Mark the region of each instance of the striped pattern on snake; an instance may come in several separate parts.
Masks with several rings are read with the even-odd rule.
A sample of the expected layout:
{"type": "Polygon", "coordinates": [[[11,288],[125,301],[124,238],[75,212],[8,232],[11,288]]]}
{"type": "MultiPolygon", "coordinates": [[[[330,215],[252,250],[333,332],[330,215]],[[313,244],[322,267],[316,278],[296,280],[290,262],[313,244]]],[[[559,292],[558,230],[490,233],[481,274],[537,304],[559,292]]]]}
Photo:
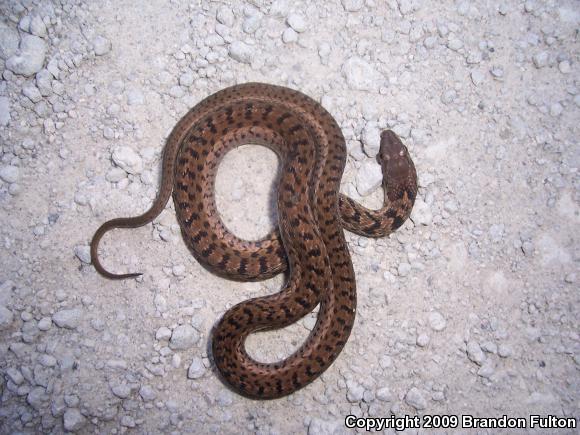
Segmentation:
{"type": "Polygon", "coordinates": [[[289,269],[289,278],[280,293],[241,302],[227,311],[215,327],[212,340],[213,360],[223,379],[240,394],[254,399],[272,399],[290,394],[311,382],[327,369],[338,356],[348,339],[355,318],[356,300],[355,276],[343,229],[370,237],[383,237],[399,227],[409,217],[417,191],[417,180],[415,168],[407,150],[395,133],[389,130],[382,132],[380,151],[377,157],[383,172],[384,204],[380,210],[370,210],[338,192],[346,160],[345,140],[336,121],[318,102],[295,90],[261,83],[247,83],[226,88],[208,97],[188,112],[177,124],[168,138],[163,158],[161,189],[151,208],[141,216],[114,219],[104,223],[96,232],[91,243],[91,257],[95,269],[105,277],[116,279],[135,277],[139,273],[115,274],[105,270],[97,256],[99,241],[106,232],[114,228],[134,228],[152,221],[164,208],[172,192],[176,212],[184,240],[198,261],[213,272],[227,278],[239,280],[263,280],[289,269]],[[214,184],[219,162],[229,150],[246,143],[262,144],[276,151],[282,163],[277,200],[279,228],[260,241],[248,241],[238,238],[227,229],[219,217],[214,198],[214,184]],[[260,363],[249,357],[244,346],[247,335],[260,330],[281,328],[293,323],[312,311],[320,303],[316,324],[304,343],[289,357],[277,363],[260,363]]]}

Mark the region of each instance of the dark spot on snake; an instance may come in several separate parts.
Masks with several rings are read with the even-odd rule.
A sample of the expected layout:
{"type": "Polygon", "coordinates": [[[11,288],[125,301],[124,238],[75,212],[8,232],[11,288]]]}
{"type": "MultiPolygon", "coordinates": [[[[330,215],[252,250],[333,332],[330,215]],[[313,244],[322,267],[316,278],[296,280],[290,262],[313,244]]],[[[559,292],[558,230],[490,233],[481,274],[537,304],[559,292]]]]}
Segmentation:
{"type": "Polygon", "coordinates": [[[247,259],[243,258],[242,258],[240,262],[240,264],[237,270],[240,275],[242,275],[246,273],[247,269],[246,270],[247,264],[247,259]]]}

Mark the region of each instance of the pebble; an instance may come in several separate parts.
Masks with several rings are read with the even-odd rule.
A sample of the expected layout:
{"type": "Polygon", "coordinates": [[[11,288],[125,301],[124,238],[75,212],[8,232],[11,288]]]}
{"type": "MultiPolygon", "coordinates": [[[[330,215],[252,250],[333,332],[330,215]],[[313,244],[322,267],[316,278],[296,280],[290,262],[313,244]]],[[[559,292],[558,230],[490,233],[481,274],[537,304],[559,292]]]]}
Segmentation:
{"type": "Polygon", "coordinates": [[[20,172],[18,166],[6,165],[1,167],[0,168],[0,179],[7,183],[14,183],[18,181],[20,172]]]}
{"type": "Polygon", "coordinates": [[[90,246],[86,245],[77,245],[74,249],[75,256],[83,263],[86,264],[91,264],[90,246]]]}
{"type": "Polygon", "coordinates": [[[131,428],[137,427],[137,420],[135,420],[135,418],[130,415],[125,415],[121,417],[121,426],[131,428]]]}
{"type": "Polygon", "coordinates": [[[299,33],[305,32],[307,29],[307,23],[304,16],[300,14],[296,13],[291,13],[287,18],[287,22],[290,27],[294,30],[299,33]]]}
{"type": "Polygon", "coordinates": [[[432,330],[439,332],[445,329],[446,327],[446,321],[442,314],[436,311],[429,313],[428,320],[429,326],[430,326],[432,330]]]}
{"type": "Polygon", "coordinates": [[[547,66],[548,62],[548,53],[546,52],[541,52],[533,56],[533,62],[535,66],[535,67],[539,69],[544,67],[547,66]]]}
{"type": "Polygon", "coordinates": [[[63,419],[63,423],[65,430],[73,432],[77,431],[84,427],[86,423],[86,419],[77,408],[69,408],[64,412],[63,419]]]}
{"type": "Polygon", "coordinates": [[[120,146],[113,151],[112,155],[112,159],[115,164],[130,174],[140,174],[143,170],[143,163],[142,159],[132,148],[125,146],[120,146]]]}
{"type": "Polygon", "coordinates": [[[127,104],[130,105],[140,105],[144,104],[144,98],[143,94],[140,90],[136,89],[130,89],[127,94],[127,104]]]}
{"type": "Polygon", "coordinates": [[[405,396],[405,402],[417,410],[422,410],[427,408],[427,402],[422,392],[416,387],[412,387],[405,396]]]}
{"type": "Polygon", "coordinates": [[[157,331],[155,336],[156,340],[160,341],[169,340],[171,337],[172,333],[171,329],[170,329],[166,327],[160,327],[157,331]]]}
{"type": "Polygon", "coordinates": [[[22,90],[23,95],[24,95],[30,99],[33,103],[36,103],[42,100],[42,96],[38,88],[33,84],[29,83],[30,84],[25,85],[22,90]]]}
{"type": "Polygon", "coordinates": [[[19,34],[16,28],[14,27],[7,21],[2,20],[0,23],[0,58],[5,60],[15,54],[18,48],[19,43],[20,39],[19,34]]]}
{"type": "Polygon", "coordinates": [[[80,309],[65,309],[58,311],[52,316],[52,320],[58,327],[70,329],[76,329],[80,325],[83,313],[80,309]]]}
{"type": "Polygon", "coordinates": [[[131,387],[125,383],[121,383],[123,384],[117,384],[111,387],[111,390],[114,395],[119,398],[124,399],[128,398],[130,396],[131,392],[131,387]]]}
{"type": "Polygon", "coordinates": [[[488,379],[492,377],[495,372],[495,368],[493,363],[489,360],[487,360],[477,372],[478,376],[488,379]]]}
{"type": "Polygon", "coordinates": [[[13,313],[9,309],[2,305],[0,305],[0,330],[5,330],[9,328],[12,324],[14,317],[13,313]]]}
{"type": "Polygon", "coordinates": [[[411,220],[417,224],[426,226],[431,225],[433,220],[433,216],[431,211],[429,205],[424,202],[421,198],[417,198],[414,205],[411,215],[411,220]]]}
{"type": "Polygon", "coordinates": [[[29,31],[34,35],[39,37],[44,38],[48,36],[47,28],[44,22],[40,16],[39,15],[35,15],[31,18],[30,22],[29,31]]]}
{"type": "Polygon", "coordinates": [[[381,167],[376,161],[368,159],[363,162],[357,172],[356,179],[356,186],[358,193],[362,196],[368,195],[378,188],[382,184],[383,176],[381,167]]]}
{"type": "Polygon", "coordinates": [[[513,355],[513,351],[511,347],[505,343],[501,343],[498,347],[498,351],[497,352],[499,356],[503,358],[507,358],[513,355]]]}
{"type": "Polygon", "coordinates": [[[297,42],[298,38],[298,34],[295,30],[291,28],[286,28],[282,34],[282,41],[287,44],[297,42]]]}
{"type": "Polygon", "coordinates": [[[363,386],[357,382],[353,380],[347,380],[346,384],[347,388],[347,400],[352,403],[356,403],[362,401],[365,390],[363,386]]]}
{"type": "Polygon", "coordinates": [[[385,402],[392,402],[393,400],[393,396],[389,388],[387,387],[383,387],[379,389],[378,389],[376,393],[376,396],[378,400],[385,402]]]}
{"type": "Polygon", "coordinates": [[[181,86],[187,87],[191,86],[194,82],[194,79],[193,74],[191,71],[187,71],[182,74],[179,79],[179,82],[181,86]]]}
{"type": "Polygon", "coordinates": [[[562,105],[558,102],[557,102],[550,105],[550,115],[554,117],[556,117],[560,116],[563,112],[564,109],[562,105]]]}
{"type": "Polygon", "coordinates": [[[483,72],[479,70],[472,70],[470,74],[471,79],[473,84],[477,86],[479,86],[485,80],[485,76],[483,72]]]}
{"type": "Polygon", "coordinates": [[[216,12],[216,18],[218,22],[229,27],[231,27],[234,25],[235,19],[234,13],[232,12],[231,8],[225,5],[220,5],[216,12]]]}
{"type": "Polygon", "coordinates": [[[37,325],[38,329],[42,331],[47,331],[51,328],[52,324],[52,319],[49,317],[42,317],[44,318],[40,319],[37,325]]]}
{"type": "Polygon", "coordinates": [[[33,35],[26,34],[22,36],[19,48],[20,48],[20,54],[15,54],[6,60],[6,68],[14,73],[19,75],[30,76],[38,72],[43,68],[45,59],[47,52],[47,45],[40,37],[33,35]]]}
{"type": "Polygon", "coordinates": [[[416,342],[419,347],[425,347],[429,344],[430,340],[429,336],[426,334],[421,334],[419,335],[418,336],[416,342]]]}
{"type": "Polygon", "coordinates": [[[468,358],[473,362],[481,366],[486,361],[486,357],[480,346],[477,342],[471,340],[467,342],[466,349],[468,358]]]}
{"type": "Polygon", "coordinates": [[[10,101],[7,97],[1,96],[0,97],[0,126],[4,126],[8,125],[11,119],[10,110],[10,101]]]}
{"type": "Polygon", "coordinates": [[[241,63],[249,64],[252,62],[254,55],[254,51],[252,47],[245,43],[241,41],[235,41],[230,45],[229,50],[229,56],[233,59],[241,63]]]}
{"type": "Polygon", "coordinates": [[[202,359],[198,357],[194,357],[188,369],[188,375],[187,373],[188,378],[193,379],[198,379],[202,377],[205,373],[206,370],[204,365],[202,359]]]}
{"type": "Polygon", "coordinates": [[[363,8],[364,4],[364,0],[341,0],[341,2],[345,11],[350,12],[357,12],[359,11],[363,8]]]}
{"type": "Polygon", "coordinates": [[[378,72],[365,60],[359,57],[350,57],[342,66],[342,73],[350,89],[356,90],[369,91],[377,90],[378,88],[384,80],[383,76],[378,72]]]}
{"type": "Polygon", "coordinates": [[[147,401],[152,401],[156,399],[157,395],[156,391],[150,386],[148,385],[144,385],[140,387],[139,393],[140,395],[144,401],[149,402],[147,401]]]}
{"type": "Polygon", "coordinates": [[[314,418],[311,418],[308,424],[307,435],[333,435],[343,433],[345,433],[340,424],[337,420],[324,420],[315,416],[314,418]]]}
{"type": "Polygon", "coordinates": [[[375,157],[379,153],[380,147],[381,132],[376,122],[367,122],[364,127],[361,136],[361,140],[366,155],[370,157],[375,157]]]}
{"type": "Polygon", "coordinates": [[[188,325],[178,325],[173,331],[169,343],[169,347],[173,350],[184,350],[189,348],[193,346],[199,339],[199,334],[192,326],[188,325]]]}
{"type": "Polygon", "coordinates": [[[565,60],[560,62],[559,62],[558,66],[559,70],[562,74],[569,74],[571,71],[571,66],[569,61],[565,60]]]}
{"type": "Polygon", "coordinates": [[[93,47],[95,54],[95,55],[100,56],[104,55],[110,52],[112,48],[112,44],[111,41],[106,38],[102,36],[98,35],[93,40],[93,47]]]}
{"type": "Polygon", "coordinates": [[[20,385],[24,382],[24,378],[22,374],[18,369],[11,367],[7,369],[5,373],[9,380],[15,384],[16,385],[20,385]]]}

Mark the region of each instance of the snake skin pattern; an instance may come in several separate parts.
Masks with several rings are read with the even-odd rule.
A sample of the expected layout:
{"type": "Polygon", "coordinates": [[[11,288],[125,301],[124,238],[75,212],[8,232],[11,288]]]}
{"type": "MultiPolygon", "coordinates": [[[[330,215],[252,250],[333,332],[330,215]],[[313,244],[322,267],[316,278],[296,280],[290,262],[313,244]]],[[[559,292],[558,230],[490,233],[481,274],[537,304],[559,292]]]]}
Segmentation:
{"type": "Polygon", "coordinates": [[[256,399],[272,399],[290,394],[311,382],[327,369],[338,356],[348,339],[355,318],[356,300],[355,276],[343,229],[368,237],[383,237],[402,225],[410,214],[417,191],[417,180],[415,168],[406,148],[393,131],[383,131],[378,159],[383,171],[384,205],[380,210],[370,210],[338,192],[346,160],[346,148],[343,136],[335,120],[318,102],[295,90],[261,83],[247,83],[226,88],[208,97],[188,112],[176,125],[169,137],[164,152],[160,193],[151,208],[141,216],[109,220],[97,230],[91,242],[91,257],[95,269],[105,277],[116,279],[135,277],[140,273],[114,274],[106,271],[99,261],[97,253],[99,241],[106,232],[115,228],[134,228],[150,222],[163,210],[172,192],[176,212],[184,240],[197,260],[207,268],[223,277],[242,281],[266,279],[289,269],[289,278],[280,293],[241,302],[227,311],[215,327],[212,340],[213,360],[224,381],[243,396],[256,399]],[[219,217],[214,198],[214,184],[219,163],[229,150],[246,143],[266,145],[277,153],[283,163],[277,198],[279,228],[260,241],[248,241],[238,238],[227,229],[219,217]],[[281,328],[293,323],[312,311],[319,303],[320,307],[315,326],[303,344],[290,357],[275,363],[260,363],[249,357],[244,346],[247,336],[259,330],[281,328]]]}

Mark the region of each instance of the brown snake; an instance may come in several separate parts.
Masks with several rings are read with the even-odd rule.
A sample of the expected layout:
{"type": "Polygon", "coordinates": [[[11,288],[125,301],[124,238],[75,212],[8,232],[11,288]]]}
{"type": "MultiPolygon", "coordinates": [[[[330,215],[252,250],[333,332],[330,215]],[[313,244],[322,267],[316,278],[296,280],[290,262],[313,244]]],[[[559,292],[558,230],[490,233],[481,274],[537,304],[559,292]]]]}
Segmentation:
{"type": "Polygon", "coordinates": [[[257,399],[272,399],[290,394],[311,382],[326,370],[338,356],[347,341],[355,318],[356,298],[355,276],[343,229],[369,237],[384,237],[400,226],[409,217],[417,191],[417,179],[414,165],[405,147],[393,131],[383,131],[378,159],[383,171],[384,205],[380,210],[370,210],[338,192],[346,160],[345,140],[336,121],[318,102],[295,90],[261,83],[248,83],[230,87],[209,96],[192,109],[177,123],[169,137],[164,151],[161,187],[157,198],[149,210],[140,216],[114,219],[104,223],[96,232],[91,243],[91,256],[94,267],[103,276],[114,279],[137,277],[139,273],[117,275],[106,271],[100,263],[97,254],[99,241],[106,232],[115,228],[135,228],[151,222],[165,207],[172,192],[177,216],[184,239],[196,258],[208,269],[224,277],[239,280],[263,280],[289,269],[288,281],[279,293],[241,302],[227,311],[215,327],[212,340],[213,360],[223,379],[242,395],[257,399]],[[248,143],[261,144],[273,149],[281,159],[282,169],[277,198],[279,229],[259,241],[243,241],[228,230],[219,217],[214,199],[214,184],[219,163],[227,152],[240,145],[248,143]],[[319,303],[320,307],[315,326],[303,344],[288,358],[276,363],[260,363],[249,357],[244,346],[247,335],[259,330],[281,328],[291,324],[312,311],[319,303]]]}

